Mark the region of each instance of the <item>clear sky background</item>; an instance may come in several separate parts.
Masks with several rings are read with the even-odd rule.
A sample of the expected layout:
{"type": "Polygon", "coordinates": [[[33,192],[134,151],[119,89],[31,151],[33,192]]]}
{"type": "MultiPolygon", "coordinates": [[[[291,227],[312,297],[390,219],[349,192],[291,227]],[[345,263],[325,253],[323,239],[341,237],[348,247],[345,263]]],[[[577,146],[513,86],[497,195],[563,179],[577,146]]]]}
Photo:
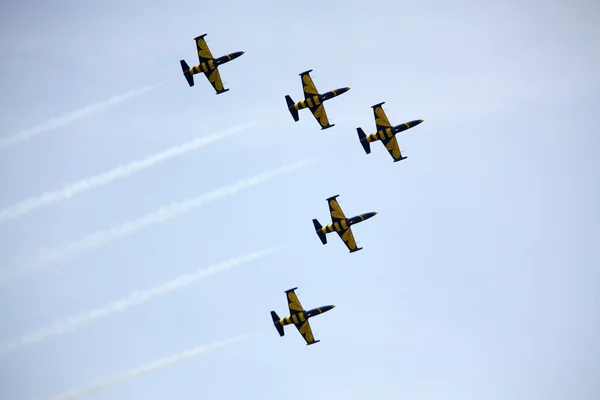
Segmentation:
{"type": "Polygon", "coordinates": [[[213,1],[54,1],[4,1],[0,7],[0,135],[7,137],[83,107],[166,79],[168,83],[133,99],[0,150],[0,208],[201,136],[253,121],[255,127],[127,178],[0,224],[1,271],[11,271],[43,250],[56,248],[179,201],[289,163],[314,158],[318,163],[66,260],[0,286],[0,342],[6,343],[61,318],[83,312],[234,256],[287,243],[289,248],[112,316],[0,358],[0,398],[17,400],[49,397],[190,348],[247,333],[256,336],[91,395],[88,399],[301,399],[588,400],[600,398],[600,256],[600,164],[598,160],[600,113],[600,9],[597,2],[352,1],[213,1]],[[180,71],[179,60],[197,63],[193,37],[205,32],[214,57],[245,49],[247,54],[219,68],[229,92],[218,96],[201,75],[190,89],[180,71]],[[375,130],[371,106],[382,101],[392,124],[423,118],[426,122],[397,136],[407,160],[394,164],[379,141],[366,156],[355,129],[375,130]],[[310,220],[330,221],[326,198],[337,193],[347,216],[377,210],[379,215],[352,229],[363,250],[351,255],[336,235],[323,247],[310,220]],[[299,73],[309,69],[320,92],[351,85],[351,90],[325,104],[334,128],[322,131],[307,109],[294,124],[283,97],[303,98],[299,73]],[[288,315],[283,291],[296,286],[305,309],[335,303],[337,308],[310,321],[319,344],[307,347],[293,326],[280,339],[268,311],[288,315]]]}

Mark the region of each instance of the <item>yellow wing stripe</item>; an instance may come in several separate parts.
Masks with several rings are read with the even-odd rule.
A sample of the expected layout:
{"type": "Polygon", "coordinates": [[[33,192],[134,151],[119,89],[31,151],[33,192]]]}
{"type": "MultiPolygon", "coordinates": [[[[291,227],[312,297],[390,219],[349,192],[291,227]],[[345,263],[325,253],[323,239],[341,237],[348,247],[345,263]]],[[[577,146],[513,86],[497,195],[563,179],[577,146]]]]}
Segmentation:
{"type": "Polygon", "coordinates": [[[396,159],[400,157],[400,150],[395,136],[394,136],[387,142],[385,146],[386,148],[390,153],[396,159]]]}
{"type": "Polygon", "coordinates": [[[302,77],[302,79],[304,84],[303,89],[305,94],[316,95],[318,94],[318,92],[310,75],[306,74],[302,77]]]}
{"type": "Polygon", "coordinates": [[[302,334],[306,341],[310,343],[314,341],[314,337],[310,326],[308,322],[309,321],[305,321],[298,329],[301,334],[302,334]]]}
{"type": "Polygon", "coordinates": [[[334,199],[329,202],[331,209],[330,213],[332,218],[340,219],[344,219],[346,218],[341,208],[341,207],[336,199],[334,199]]]}
{"type": "Polygon", "coordinates": [[[379,106],[375,108],[375,121],[377,126],[380,127],[391,127],[391,125],[385,113],[385,112],[381,106],[379,106]]]}
{"type": "Polygon", "coordinates": [[[223,90],[223,84],[220,75],[219,71],[215,68],[208,78],[211,83],[215,88],[218,92],[219,91],[223,90]]]}
{"type": "Polygon", "coordinates": [[[294,292],[289,292],[288,294],[288,298],[289,302],[288,303],[289,309],[296,311],[303,311],[303,308],[298,298],[294,292]]]}
{"type": "Polygon", "coordinates": [[[199,57],[207,59],[212,59],[214,58],[207,44],[203,38],[197,40],[197,48],[199,57]]]}
{"type": "Polygon", "coordinates": [[[355,239],[350,229],[347,229],[342,235],[342,240],[346,243],[350,250],[354,250],[356,248],[356,244],[355,239]]]}
{"type": "MultiPolygon", "coordinates": [[[[322,127],[327,126],[329,121],[325,110],[322,103],[314,110],[313,114],[314,116],[322,127]]],[[[311,110],[312,112],[312,107],[311,110]]]]}

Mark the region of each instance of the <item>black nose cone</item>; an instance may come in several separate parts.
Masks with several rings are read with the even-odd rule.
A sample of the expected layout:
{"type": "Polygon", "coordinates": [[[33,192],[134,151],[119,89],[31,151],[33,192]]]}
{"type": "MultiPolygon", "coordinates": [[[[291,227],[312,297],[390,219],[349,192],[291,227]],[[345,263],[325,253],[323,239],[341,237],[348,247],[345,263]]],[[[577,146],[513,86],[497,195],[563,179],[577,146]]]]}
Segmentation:
{"type": "Polygon", "coordinates": [[[240,52],[235,52],[231,54],[233,60],[234,59],[235,59],[239,57],[245,53],[245,51],[238,51],[240,52]]]}
{"type": "Polygon", "coordinates": [[[367,219],[372,218],[374,216],[378,214],[378,212],[371,212],[364,214],[366,220],[367,219]]]}

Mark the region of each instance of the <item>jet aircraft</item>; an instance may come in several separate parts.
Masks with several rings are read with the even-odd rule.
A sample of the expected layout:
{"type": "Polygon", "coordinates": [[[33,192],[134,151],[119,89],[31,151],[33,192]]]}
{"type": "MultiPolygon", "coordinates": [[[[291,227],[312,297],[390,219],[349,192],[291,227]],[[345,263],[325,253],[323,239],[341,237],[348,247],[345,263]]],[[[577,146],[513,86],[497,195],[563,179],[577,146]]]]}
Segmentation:
{"type": "Polygon", "coordinates": [[[339,88],[322,94],[318,92],[310,75],[312,69],[299,74],[303,85],[304,99],[296,103],[292,99],[288,94],[285,97],[289,111],[296,123],[299,119],[298,111],[305,108],[309,108],[315,118],[320,125],[322,130],[335,126],[335,124],[330,124],[323,103],[332,98],[340,95],[350,90],[350,87],[339,88]]]}
{"type": "Polygon", "coordinates": [[[336,307],[333,305],[328,305],[306,311],[301,304],[295,292],[297,287],[285,291],[288,303],[289,315],[281,319],[279,317],[275,311],[271,311],[271,314],[274,325],[278,332],[280,337],[284,336],[284,326],[287,325],[294,324],[305,340],[307,345],[311,345],[319,342],[321,340],[315,340],[308,319],[326,312],[336,307]]]}
{"type": "Polygon", "coordinates": [[[361,250],[363,247],[357,247],[357,245],[351,229],[352,225],[356,224],[375,216],[378,212],[371,212],[348,218],[345,216],[336,198],[340,195],[336,195],[327,199],[329,206],[332,222],[332,223],[324,227],[323,228],[317,219],[313,219],[313,223],[317,234],[324,246],[327,242],[326,233],[336,232],[347,247],[351,253],[361,250]]]}
{"type": "Polygon", "coordinates": [[[215,59],[212,54],[204,38],[208,34],[204,34],[194,38],[197,52],[200,63],[191,68],[188,65],[185,60],[180,60],[183,73],[190,87],[194,86],[194,80],[193,75],[203,72],[215,90],[217,95],[229,91],[229,89],[224,89],[218,66],[226,63],[239,57],[245,53],[245,51],[240,51],[228,54],[215,59]]]}
{"type": "Polygon", "coordinates": [[[398,145],[397,140],[395,135],[398,133],[416,126],[423,122],[423,119],[410,121],[392,127],[382,106],[386,102],[382,102],[372,106],[376,125],[376,132],[366,136],[364,132],[359,126],[357,129],[359,139],[366,153],[371,154],[370,143],[379,140],[381,140],[383,144],[395,162],[406,159],[407,157],[403,157],[398,145]]]}

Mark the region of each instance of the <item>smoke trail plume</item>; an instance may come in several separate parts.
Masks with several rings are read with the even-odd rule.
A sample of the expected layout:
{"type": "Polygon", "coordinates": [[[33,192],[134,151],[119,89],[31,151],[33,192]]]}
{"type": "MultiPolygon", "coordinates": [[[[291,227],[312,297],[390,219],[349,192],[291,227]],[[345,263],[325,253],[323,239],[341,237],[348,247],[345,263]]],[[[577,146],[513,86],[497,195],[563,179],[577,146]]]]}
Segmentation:
{"type": "Polygon", "coordinates": [[[253,177],[243,179],[234,184],[222,187],[200,196],[169,205],[135,220],[127,222],[108,230],[98,231],[79,240],[70,243],[63,247],[47,250],[42,249],[40,256],[28,263],[22,265],[13,271],[0,271],[0,282],[5,281],[28,274],[50,263],[60,261],[84,251],[100,247],[118,238],[133,234],[141,230],[188,213],[203,206],[235,194],[243,190],[261,185],[276,177],[290,173],[315,163],[315,160],[305,160],[293,164],[289,164],[253,177]]]}
{"type": "Polygon", "coordinates": [[[231,135],[242,131],[256,124],[257,123],[247,123],[249,124],[240,125],[225,131],[194,139],[186,143],[172,147],[162,152],[147,157],[141,160],[137,160],[100,174],[83,179],[75,183],[67,185],[61,189],[53,191],[47,192],[39,196],[27,199],[16,204],[11,207],[0,210],[0,223],[13,219],[33,211],[37,209],[75,196],[79,194],[97,187],[105,185],[119,179],[124,178],[147,169],[155,165],[193,150],[206,146],[231,135]]]}
{"type": "Polygon", "coordinates": [[[199,347],[142,365],[102,381],[95,382],[84,387],[72,389],[58,395],[48,398],[48,400],[68,400],[89,395],[117,385],[121,383],[135,378],[158,370],[165,369],[179,363],[196,357],[203,353],[221,348],[236,342],[250,338],[252,335],[247,334],[214,343],[207,346],[199,347]]]}
{"type": "Polygon", "coordinates": [[[104,110],[157,88],[168,81],[164,81],[152,85],[148,85],[136,90],[131,91],[112,97],[107,100],[89,105],[85,107],[57,118],[50,119],[46,122],[29,129],[20,132],[16,134],[4,137],[0,137],[0,149],[29,140],[45,132],[65,125],[76,120],[104,110]]]}
{"type": "Polygon", "coordinates": [[[126,297],[109,303],[101,307],[81,313],[78,315],[63,319],[58,319],[48,326],[31,333],[24,334],[17,340],[3,345],[0,349],[0,356],[4,356],[9,353],[20,350],[33,344],[41,342],[50,336],[68,333],[97,320],[122,312],[145,303],[159,297],[188,286],[199,281],[277,252],[288,245],[284,245],[275,248],[260,250],[219,263],[206,268],[200,269],[193,273],[184,275],[155,287],[141,291],[137,291],[126,297]]]}

